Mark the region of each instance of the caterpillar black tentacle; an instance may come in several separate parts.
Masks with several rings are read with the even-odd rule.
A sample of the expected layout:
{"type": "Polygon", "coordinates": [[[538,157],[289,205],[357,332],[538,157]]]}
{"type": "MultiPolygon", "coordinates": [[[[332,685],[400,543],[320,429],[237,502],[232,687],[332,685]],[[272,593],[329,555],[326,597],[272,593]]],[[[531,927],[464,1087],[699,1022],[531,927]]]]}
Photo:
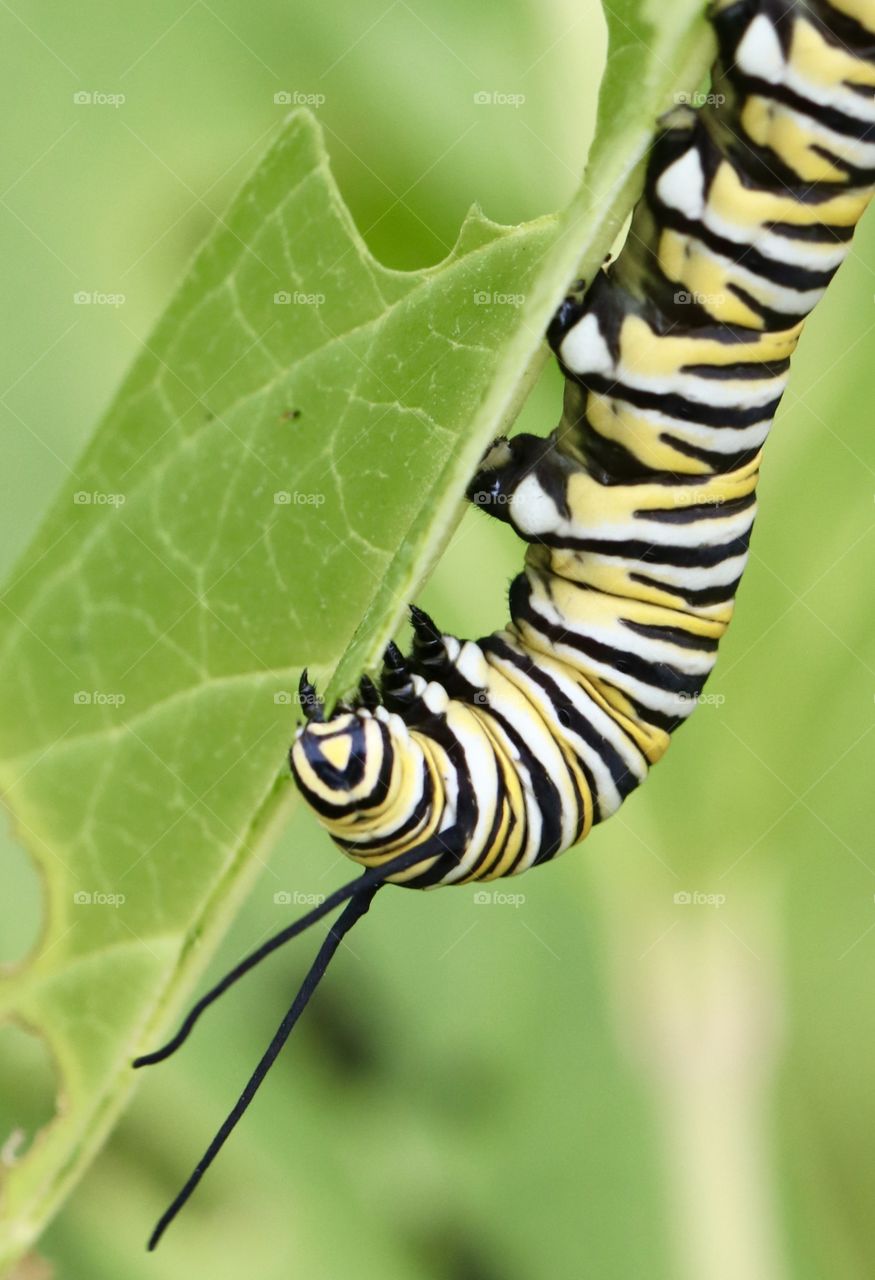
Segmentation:
{"type": "Polygon", "coordinates": [[[365,915],[382,883],[376,882],[352,895],[337,922],[330,930],[301,986],[269,1045],[233,1108],[217,1132],[205,1153],[180,1191],[159,1219],[149,1239],[147,1249],[153,1252],[165,1231],[187,1202],[233,1130],[239,1122],[289,1036],[345,935],[365,915]]]}
{"type": "MultiPolygon", "coordinates": [[[[332,907],[350,898],[337,934],[361,916],[381,883],[422,889],[518,874],[576,845],[641,783],[696,704],[730,620],[754,522],[759,463],[803,324],[844,257],[875,184],[875,0],[718,0],[711,10],[720,48],[705,106],[677,108],[661,121],[627,240],[619,255],[588,284],[575,282],[550,325],[547,336],[567,380],[562,419],[551,435],[496,439],[468,486],[467,497],[486,513],[510,524],[527,546],[524,568],[511,584],[507,627],[476,642],[444,634],[422,610],[412,607],[413,645],[408,658],[392,643],[386,652],[379,689],[365,676],[355,699],[328,716],[305,671],[299,688],[305,715],[289,756],[300,792],[338,845],[366,874],[331,897],[332,907]]],[[[202,999],[171,1044],[140,1062],[158,1060],[180,1045],[205,1007],[265,955],[325,913],[321,910],[276,935],[202,999]]],[[[160,1223],[153,1242],[178,1210],[240,1116],[290,1027],[287,1021],[195,1175],[160,1223]]],[[[293,1022],[325,968],[319,960],[295,1000],[293,1022]]],[[[319,957],[333,953],[332,933],[319,957]]]]}

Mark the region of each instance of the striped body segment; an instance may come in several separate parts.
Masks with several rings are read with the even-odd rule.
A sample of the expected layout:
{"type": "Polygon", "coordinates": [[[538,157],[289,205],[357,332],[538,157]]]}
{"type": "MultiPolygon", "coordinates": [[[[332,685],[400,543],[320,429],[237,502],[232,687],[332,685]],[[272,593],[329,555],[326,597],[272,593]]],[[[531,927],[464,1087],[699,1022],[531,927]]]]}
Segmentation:
{"type": "Polygon", "coordinates": [[[566,377],[565,405],[559,427],[547,438],[525,435],[495,442],[470,485],[469,495],[484,511],[511,524],[527,545],[524,570],[512,583],[508,627],[475,643],[444,635],[423,612],[413,609],[414,643],[409,658],[390,645],[379,691],[366,679],[354,703],[325,719],[311,686],[303,681],[311,711],[291,750],[291,768],[302,792],[340,848],[364,867],[375,868],[421,846],[424,859],[386,877],[419,888],[517,874],[570,848],[616,809],[666,751],[672,733],[693,710],[731,617],[756,512],[756,486],[761,456],[804,321],[843,259],[875,185],[875,0],[733,0],[712,10],[719,46],[709,98],[701,109],[678,108],[662,123],[626,244],[615,262],[561,306],[547,335],[566,377]]]}

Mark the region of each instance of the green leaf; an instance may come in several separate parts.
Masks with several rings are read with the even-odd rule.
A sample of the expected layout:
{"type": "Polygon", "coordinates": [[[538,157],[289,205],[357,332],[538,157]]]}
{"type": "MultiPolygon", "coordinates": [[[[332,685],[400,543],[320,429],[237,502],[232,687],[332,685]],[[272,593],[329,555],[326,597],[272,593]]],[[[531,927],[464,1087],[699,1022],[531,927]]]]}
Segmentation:
{"type": "Polygon", "coordinates": [[[293,724],[293,693],[301,667],[341,688],[376,658],[458,518],[464,485],[489,440],[509,425],[545,357],[541,334],[574,273],[593,273],[628,211],[655,120],[676,91],[698,84],[712,49],[696,5],[685,0],[649,27],[646,6],[623,3],[611,17],[611,47],[597,142],[582,186],[564,213],[511,229],[471,212],[447,261],[413,274],[390,271],[371,258],[336,191],[319,131],[308,114],[295,114],[200,253],[2,597],[0,669],[8,707],[0,733],[0,780],[20,838],[43,871],[47,922],[35,954],[0,984],[0,1010],[43,1036],[56,1064],[59,1112],[5,1178],[2,1216],[6,1259],[26,1249],[101,1143],[134,1082],[129,1060],[166,1029],[258,869],[292,795],[283,760],[293,724]]]}

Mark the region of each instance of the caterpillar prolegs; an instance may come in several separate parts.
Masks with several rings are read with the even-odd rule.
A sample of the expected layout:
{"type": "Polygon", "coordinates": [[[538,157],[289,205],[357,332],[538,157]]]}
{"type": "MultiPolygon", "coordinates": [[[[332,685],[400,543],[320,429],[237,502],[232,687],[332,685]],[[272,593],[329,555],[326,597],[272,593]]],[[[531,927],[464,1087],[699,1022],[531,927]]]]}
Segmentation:
{"type": "Polygon", "coordinates": [[[412,609],[413,643],[409,656],[390,644],[378,688],[366,677],[353,701],[326,714],[305,672],[300,689],[308,717],[290,749],[291,769],[301,793],[335,841],[365,873],[256,951],[197,1004],[175,1039],[137,1065],[164,1058],[182,1042],[205,1007],[269,952],[347,900],[301,991],[249,1085],[192,1178],[156,1228],[152,1246],[197,1184],[277,1054],[341,938],[387,881],[420,888],[517,874],[572,847],[615,811],[666,751],[672,733],[694,709],[730,620],[754,521],[760,459],[802,327],[842,260],[875,185],[875,0],[719,0],[711,12],[720,48],[705,106],[676,108],[661,124],[626,242],[615,262],[564,300],[547,333],[567,381],[561,423],[548,437],[522,435],[493,444],[467,492],[481,509],[510,524],[527,545],[523,571],[510,586],[508,626],[474,643],[444,634],[421,610],[412,609]]]}

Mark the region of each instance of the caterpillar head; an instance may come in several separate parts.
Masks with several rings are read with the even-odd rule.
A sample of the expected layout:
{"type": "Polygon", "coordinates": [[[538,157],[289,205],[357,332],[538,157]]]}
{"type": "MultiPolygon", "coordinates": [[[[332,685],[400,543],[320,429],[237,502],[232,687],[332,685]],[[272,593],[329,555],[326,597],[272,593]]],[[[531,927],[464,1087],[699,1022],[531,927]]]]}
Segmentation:
{"type": "Polygon", "coordinates": [[[312,721],[299,729],[290,752],[291,770],[306,800],[330,823],[345,817],[351,806],[360,811],[372,809],[385,802],[391,770],[391,751],[384,725],[366,712],[346,711],[326,721],[312,721]]]}
{"type": "MultiPolygon", "coordinates": [[[[438,856],[451,852],[450,844],[436,836],[436,823],[448,812],[445,791],[445,775],[452,771],[447,759],[442,764],[427,753],[417,735],[409,730],[402,715],[390,711],[367,676],[361,683],[354,708],[340,703],[326,720],[323,705],[304,672],[298,693],[308,721],[298,729],[290,754],[291,770],[303,797],[344,853],[355,862],[370,868],[391,861],[392,857],[438,841],[438,850],[421,858],[427,871],[438,856]]],[[[405,662],[393,645],[388,646],[382,696],[403,701],[411,678],[405,662]]],[[[404,884],[416,878],[422,868],[413,873],[405,867],[387,877],[404,884]]]]}

